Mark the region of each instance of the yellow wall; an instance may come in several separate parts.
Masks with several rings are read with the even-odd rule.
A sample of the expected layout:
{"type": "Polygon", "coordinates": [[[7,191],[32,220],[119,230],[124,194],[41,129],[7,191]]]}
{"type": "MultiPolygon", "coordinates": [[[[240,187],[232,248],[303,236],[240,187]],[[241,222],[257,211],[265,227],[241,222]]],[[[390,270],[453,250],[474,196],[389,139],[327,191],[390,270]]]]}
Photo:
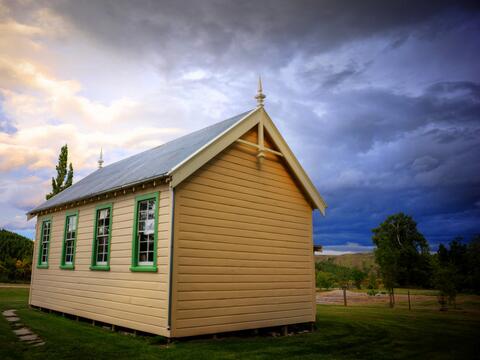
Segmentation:
{"type": "Polygon", "coordinates": [[[47,216],[52,216],[52,230],[48,269],[37,269],[39,234],[44,216],[39,216],[35,243],[34,262],[30,300],[30,304],[109,323],[161,335],[168,336],[167,321],[171,215],[171,193],[167,186],[163,185],[110,199],[90,203],[70,210],[79,210],[78,233],[76,243],[75,270],[63,270],[59,268],[61,258],[64,224],[65,226],[65,211],[59,211],[47,216]],[[134,218],[134,204],[136,195],[159,191],[158,258],[158,273],[130,272],[131,263],[132,229],[134,218]],[[113,213],[110,260],[110,271],[94,271],[90,270],[95,210],[96,206],[103,203],[113,203],[113,213]]]}
{"type": "MultiPolygon", "coordinates": [[[[172,313],[172,336],[177,337],[315,321],[315,293],[312,242],[312,208],[306,200],[280,158],[269,153],[261,168],[257,165],[255,148],[237,143],[223,152],[178,186],[175,195],[175,226],[172,313]]],[[[243,138],[252,142],[256,141],[255,134],[251,132],[243,138]]]]}

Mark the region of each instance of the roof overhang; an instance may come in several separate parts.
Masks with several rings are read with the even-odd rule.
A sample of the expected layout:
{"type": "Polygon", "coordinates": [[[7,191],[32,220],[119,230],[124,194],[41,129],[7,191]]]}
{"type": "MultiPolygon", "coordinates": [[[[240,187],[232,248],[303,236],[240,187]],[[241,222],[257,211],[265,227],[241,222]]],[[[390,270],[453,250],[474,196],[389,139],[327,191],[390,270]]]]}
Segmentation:
{"type": "Polygon", "coordinates": [[[34,209],[27,213],[26,212],[27,221],[44,212],[48,212],[57,209],[72,207],[76,204],[78,205],[84,203],[97,199],[106,198],[111,194],[115,194],[119,192],[128,191],[144,184],[151,183],[155,186],[161,183],[170,182],[170,178],[167,174],[163,174],[151,178],[143,179],[140,181],[134,182],[113,188],[101,192],[90,194],[86,196],[81,197],[74,200],[54,205],[49,207],[38,209],[34,209]]]}
{"type": "Polygon", "coordinates": [[[258,107],[248,113],[224,131],[186,158],[174,167],[167,173],[156,176],[153,178],[147,178],[137,182],[127,184],[101,192],[92,194],[70,201],[45,208],[35,208],[26,214],[28,220],[40,214],[79,205],[97,199],[99,200],[120,191],[126,191],[150,182],[165,182],[169,183],[171,187],[176,187],[214,157],[236,141],[255,126],[261,124],[267,132],[301,187],[312,208],[317,209],[324,215],[327,205],[283,138],[266,111],[263,107],[258,107]]]}
{"type": "Polygon", "coordinates": [[[288,166],[299,183],[314,209],[318,209],[324,216],[327,205],[298,161],[284,139],[263,107],[258,107],[246,115],[233,125],[176,166],[168,173],[171,177],[171,186],[175,187],[181,183],[222,151],[233,143],[256,125],[262,123],[275,145],[282,154],[288,166]]]}

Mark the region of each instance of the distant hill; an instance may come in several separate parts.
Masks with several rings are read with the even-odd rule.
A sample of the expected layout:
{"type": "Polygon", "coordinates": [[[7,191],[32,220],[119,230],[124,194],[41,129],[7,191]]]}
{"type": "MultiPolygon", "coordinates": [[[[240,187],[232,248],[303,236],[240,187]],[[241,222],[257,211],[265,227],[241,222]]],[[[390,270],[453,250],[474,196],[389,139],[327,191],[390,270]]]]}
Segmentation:
{"type": "Polygon", "coordinates": [[[3,262],[7,260],[12,258],[17,259],[31,259],[33,252],[33,241],[23,236],[13,232],[4,229],[0,229],[0,261],[3,262]]]}
{"type": "Polygon", "coordinates": [[[374,258],[374,254],[370,252],[371,253],[358,253],[338,255],[316,255],[315,258],[316,262],[327,261],[330,259],[335,264],[351,268],[357,268],[361,270],[370,268],[376,265],[374,258]]]}

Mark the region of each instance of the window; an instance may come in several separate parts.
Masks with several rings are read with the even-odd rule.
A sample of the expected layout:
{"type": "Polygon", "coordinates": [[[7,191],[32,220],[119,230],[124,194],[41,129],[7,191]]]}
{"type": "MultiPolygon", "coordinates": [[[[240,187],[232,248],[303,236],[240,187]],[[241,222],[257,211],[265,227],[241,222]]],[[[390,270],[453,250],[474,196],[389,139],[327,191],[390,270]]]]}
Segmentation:
{"type": "Polygon", "coordinates": [[[48,268],[48,260],[49,248],[51,229],[51,219],[47,219],[42,222],[40,237],[39,240],[40,241],[38,255],[39,253],[37,268],[48,268]]]}
{"type": "Polygon", "coordinates": [[[92,255],[92,260],[90,268],[92,270],[102,270],[106,271],[110,270],[109,261],[112,217],[112,204],[104,205],[97,206],[95,214],[95,220],[92,255]]]}
{"type": "Polygon", "coordinates": [[[133,271],[157,271],[157,240],[158,226],[157,222],[158,218],[158,193],[144,195],[136,197],[135,208],[135,218],[132,249],[132,265],[130,269],[133,271]]]}
{"type": "Polygon", "coordinates": [[[62,259],[60,267],[64,269],[74,269],[75,245],[76,238],[77,234],[78,216],[78,212],[74,212],[76,213],[67,214],[66,218],[64,234],[64,239],[62,253],[62,259]]]}

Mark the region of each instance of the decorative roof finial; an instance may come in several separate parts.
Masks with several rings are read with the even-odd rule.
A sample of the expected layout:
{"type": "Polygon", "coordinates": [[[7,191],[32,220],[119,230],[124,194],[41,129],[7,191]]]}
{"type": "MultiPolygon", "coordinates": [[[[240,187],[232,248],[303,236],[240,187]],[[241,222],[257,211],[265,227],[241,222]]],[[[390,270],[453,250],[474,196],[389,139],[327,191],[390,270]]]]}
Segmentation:
{"type": "Polygon", "coordinates": [[[262,83],[261,78],[259,75],[258,83],[258,87],[257,94],[255,97],[255,98],[257,101],[257,107],[263,107],[264,105],[264,100],[266,97],[267,96],[263,94],[262,83]]]}
{"type": "Polygon", "coordinates": [[[98,162],[98,167],[100,170],[103,166],[104,161],[103,158],[103,148],[101,148],[100,155],[98,162]]]}

